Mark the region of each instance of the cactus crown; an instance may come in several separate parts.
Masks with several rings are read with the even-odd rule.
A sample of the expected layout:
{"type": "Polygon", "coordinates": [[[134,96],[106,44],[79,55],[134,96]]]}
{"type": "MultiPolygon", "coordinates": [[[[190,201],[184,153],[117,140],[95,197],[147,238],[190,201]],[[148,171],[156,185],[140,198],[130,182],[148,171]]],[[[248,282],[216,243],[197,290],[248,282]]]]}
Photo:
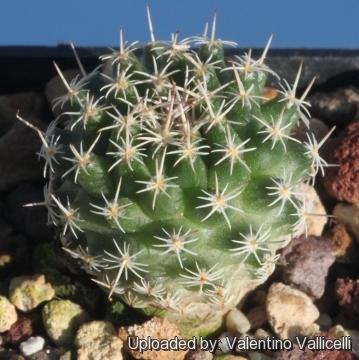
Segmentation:
{"type": "Polygon", "coordinates": [[[125,302],[150,314],[165,314],[188,325],[187,334],[195,331],[196,321],[198,310],[217,325],[221,314],[238,303],[245,293],[270,275],[278,258],[274,252],[293,236],[306,232],[305,221],[313,204],[304,201],[304,195],[297,190],[298,183],[312,180],[317,172],[327,165],[318,153],[319,145],[312,134],[308,135],[308,143],[302,143],[292,136],[293,127],[302,120],[309,129],[309,114],[304,99],[313,82],[299,99],[296,92],[302,64],[292,88],[287,82],[276,98],[268,101],[263,94],[267,76],[277,76],[264,62],[272,37],[259,60],[253,60],[251,51],[228,62],[224,60],[223,45],[236,45],[232,42],[215,40],[215,17],[213,23],[211,36],[207,38],[207,26],[203,35],[178,41],[178,32],[173,35],[171,41],[156,41],[149,15],[151,41],[142,47],[142,61],[135,56],[135,44],[125,45],[120,29],[120,49],[102,57],[106,64],[104,72],[94,71],[87,75],[78,61],[83,76],[68,83],[55,63],[56,68],[68,92],[54,101],[54,107],[60,107],[69,120],[62,128],[55,119],[44,133],[35,127],[43,144],[38,156],[45,160],[44,175],[50,174],[50,181],[44,190],[44,205],[48,207],[49,223],[62,227],[61,241],[65,250],[80,261],[83,267],[109,295],[119,295],[125,302]],[[192,43],[200,45],[198,52],[190,49],[192,43]]]}

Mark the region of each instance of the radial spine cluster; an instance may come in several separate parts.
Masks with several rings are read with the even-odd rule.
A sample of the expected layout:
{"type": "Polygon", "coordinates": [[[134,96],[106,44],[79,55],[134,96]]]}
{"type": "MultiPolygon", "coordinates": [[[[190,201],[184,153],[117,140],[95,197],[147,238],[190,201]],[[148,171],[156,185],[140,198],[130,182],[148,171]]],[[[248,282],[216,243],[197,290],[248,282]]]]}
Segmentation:
{"type": "Polygon", "coordinates": [[[313,82],[299,99],[296,94],[301,68],[292,88],[287,82],[275,99],[267,100],[263,94],[267,76],[279,76],[264,64],[272,36],[259,60],[252,59],[251,51],[228,61],[224,57],[223,46],[235,46],[234,42],[215,40],[216,15],[213,22],[211,36],[207,36],[207,25],[203,35],[179,41],[179,32],[173,34],[170,41],[156,41],[148,11],[151,41],[142,47],[141,58],[135,56],[136,44],[126,45],[120,29],[120,49],[102,57],[104,73],[98,68],[88,74],[84,70],[74,49],[82,75],[68,83],[56,64],[56,68],[68,92],[54,101],[54,106],[62,109],[62,115],[43,132],[17,116],[39,133],[42,143],[38,156],[45,160],[44,173],[50,180],[44,190],[45,202],[27,205],[43,205],[48,208],[48,222],[60,227],[62,245],[110,296],[119,296],[130,305],[141,309],[148,314],[163,314],[193,326],[199,309],[209,318],[222,314],[237,303],[250,287],[263,281],[272,273],[278,257],[275,252],[291,238],[306,231],[305,222],[312,206],[296,188],[299,183],[312,181],[318,171],[322,172],[327,163],[319,156],[318,149],[325,139],[317,141],[309,129],[309,114],[304,99],[313,82]],[[301,120],[308,129],[308,142],[302,143],[293,137],[292,130],[301,120]],[[70,119],[63,127],[58,125],[64,115],[70,119]]]}

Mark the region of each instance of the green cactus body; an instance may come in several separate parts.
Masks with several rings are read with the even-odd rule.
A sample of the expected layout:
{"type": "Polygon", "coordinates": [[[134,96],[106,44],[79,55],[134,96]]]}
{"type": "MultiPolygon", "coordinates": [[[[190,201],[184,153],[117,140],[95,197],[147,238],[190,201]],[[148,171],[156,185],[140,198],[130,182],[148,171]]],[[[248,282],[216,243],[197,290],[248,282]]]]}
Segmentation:
{"type": "Polygon", "coordinates": [[[300,71],[293,88],[284,89],[274,100],[263,102],[263,87],[268,74],[275,74],[263,63],[269,44],[260,60],[253,60],[250,52],[229,62],[224,61],[222,41],[214,41],[214,30],[210,40],[205,34],[178,44],[176,33],[171,42],[156,42],[152,34],[151,43],[144,47],[143,63],[134,56],[131,45],[125,48],[121,39],[120,51],[103,58],[110,63],[109,72],[100,76],[96,71],[67,85],[69,92],[57,100],[56,106],[67,105],[71,120],[62,130],[52,123],[46,133],[37,130],[44,144],[39,155],[46,160],[45,172],[49,172],[51,181],[46,188],[44,205],[49,208],[49,221],[62,227],[62,244],[67,251],[81,261],[83,267],[110,296],[119,296],[128,304],[148,314],[166,316],[177,323],[183,336],[206,335],[219,327],[224,313],[241,302],[249,291],[262,282],[272,273],[278,256],[274,253],[292,237],[305,232],[305,218],[312,206],[303,202],[304,196],[296,191],[296,185],[301,181],[311,180],[317,171],[327,164],[318,156],[316,139],[303,144],[290,135],[297,121],[304,120],[308,126],[304,98],[296,98],[295,93],[300,71]],[[201,44],[199,52],[191,51],[188,44],[190,40],[201,44]]]}

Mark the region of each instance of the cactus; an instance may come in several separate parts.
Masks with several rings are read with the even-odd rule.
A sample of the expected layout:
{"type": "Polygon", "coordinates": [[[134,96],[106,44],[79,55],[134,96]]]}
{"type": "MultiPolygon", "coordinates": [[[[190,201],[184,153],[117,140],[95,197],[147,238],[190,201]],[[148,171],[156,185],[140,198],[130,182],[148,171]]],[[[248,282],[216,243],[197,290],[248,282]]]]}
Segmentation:
{"type": "Polygon", "coordinates": [[[279,257],[275,252],[293,237],[306,231],[306,220],[312,206],[297,189],[298,182],[313,181],[317,172],[327,165],[317,152],[325,138],[318,144],[312,133],[308,134],[308,142],[301,143],[290,133],[300,120],[309,128],[310,118],[304,99],[314,79],[300,98],[296,94],[301,68],[292,87],[286,81],[277,97],[268,101],[263,95],[267,75],[278,77],[264,62],[271,40],[258,60],[252,59],[251,51],[228,62],[224,59],[223,46],[236,44],[215,39],[215,17],[213,23],[211,36],[207,38],[207,26],[203,35],[178,41],[178,31],[169,42],[155,41],[149,14],[151,41],[143,47],[141,60],[135,56],[135,44],[125,46],[120,29],[120,50],[102,57],[106,64],[104,72],[95,71],[86,75],[75,52],[83,76],[68,83],[55,63],[56,68],[68,91],[53,104],[71,119],[62,127],[54,120],[45,132],[26,123],[37,131],[43,145],[38,155],[45,160],[44,175],[49,174],[50,181],[44,190],[45,202],[29,205],[45,205],[48,209],[48,223],[61,227],[61,239],[64,250],[81,261],[82,266],[110,296],[118,296],[128,304],[150,315],[165,316],[178,324],[183,336],[206,335],[219,327],[224,312],[242,302],[246,294],[271,274],[279,257]],[[192,43],[199,45],[198,52],[190,49],[192,43]]]}

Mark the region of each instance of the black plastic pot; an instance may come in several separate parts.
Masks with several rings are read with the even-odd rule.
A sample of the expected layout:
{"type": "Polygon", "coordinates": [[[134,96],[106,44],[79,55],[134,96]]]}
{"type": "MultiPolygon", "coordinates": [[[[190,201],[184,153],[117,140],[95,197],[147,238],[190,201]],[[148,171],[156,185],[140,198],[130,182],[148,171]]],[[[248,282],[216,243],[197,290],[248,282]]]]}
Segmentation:
{"type": "MultiPolygon", "coordinates": [[[[287,80],[289,84],[293,83],[300,63],[303,59],[303,67],[298,89],[303,90],[316,75],[316,81],[312,91],[323,90],[331,90],[340,86],[359,85],[359,50],[307,49],[270,49],[265,63],[283,78],[287,80]]],[[[60,45],[56,47],[32,46],[0,46],[0,95],[26,91],[43,91],[46,84],[56,73],[53,63],[54,60],[62,70],[78,67],[71,49],[70,45],[60,45]]],[[[91,71],[100,63],[99,56],[111,52],[107,47],[78,47],[77,52],[86,71],[91,71]]],[[[226,56],[235,60],[235,56],[242,56],[248,49],[226,49],[226,56]]],[[[263,49],[252,49],[252,58],[257,59],[261,56],[263,49]]],[[[269,79],[268,86],[277,87],[277,82],[274,77],[269,79]]],[[[141,51],[137,50],[136,54],[141,57],[141,51]]]]}

